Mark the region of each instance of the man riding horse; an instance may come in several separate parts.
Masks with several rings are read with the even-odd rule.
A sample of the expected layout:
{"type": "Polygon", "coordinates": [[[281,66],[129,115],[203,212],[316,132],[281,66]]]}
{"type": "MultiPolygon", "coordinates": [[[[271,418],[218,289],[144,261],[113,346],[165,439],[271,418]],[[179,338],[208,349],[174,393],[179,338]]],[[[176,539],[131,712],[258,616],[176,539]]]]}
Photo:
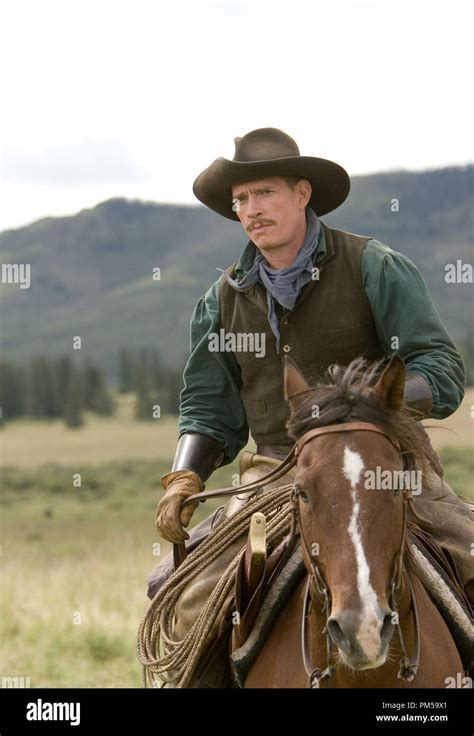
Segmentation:
{"type": "MultiPolygon", "coordinates": [[[[195,179],[193,190],[198,199],[218,214],[241,223],[249,240],[239,259],[222,274],[198,302],[191,318],[191,353],[184,371],[184,388],[181,394],[178,445],[171,471],[160,479],[165,492],[157,507],[156,524],[160,536],[178,545],[190,538],[186,531],[197,501],[180,508],[186,498],[201,491],[214,469],[231,463],[248,442],[249,429],[257,445],[257,454],[247,454],[241,469],[252,468],[252,480],[268,472],[268,466],[285,457],[292,447],[285,425],[287,410],[283,389],[283,356],[292,356],[311,386],[320,380],[329,364],[347,365],[360,354],[370,362],[397,351],[406,364],[405,404],[420,418],[448,418],[459,406],[464,394],[465,374],[462,359],[446,330],[418,270],[408,258],[375,239],[330,228],[318,218],[341,206],[349,193],[350,181],[345,169],[330,160],[300,155],[296,142],[281,130],[263,127],[235,140],[234,160],[218,158],[195,179]],[[216,349],[216,337],[224,335],[230,339],[229,343],[216,349]]],[[[471,603],[474,599],[474,559],[471,555],[472,512],[441,477],[442,469],[433,453],[435,467],[421,493],[414,497],[415,508],[433,536],[450,553],[471,603]]],[[[236,500],[225,509],[227,517],[246,500],[236,500]]]]}

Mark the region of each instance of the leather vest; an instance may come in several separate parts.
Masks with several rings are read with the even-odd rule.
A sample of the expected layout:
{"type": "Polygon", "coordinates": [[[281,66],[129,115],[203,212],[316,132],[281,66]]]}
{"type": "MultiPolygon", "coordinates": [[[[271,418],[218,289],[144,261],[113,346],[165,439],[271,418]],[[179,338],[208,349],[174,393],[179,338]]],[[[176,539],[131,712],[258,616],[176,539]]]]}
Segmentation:
{"type": "MultiPolygon", "coordinates": [[[[283,393],[283,357],[286,353],[294,359],[310,386],[320,380],[329,365],[336,362],[345,365],[358,356],[363,354],[370,362],[383,356],[383,352],[378,340],[371,308],[363,287],[361,267],[362,252],[370,238],[332,229],[322,223],[326,244],[326,257],[317,265],[319,269],[318,279],[307,283],[300,291],[293,310],[282,309],[282,315],[279,321],[280,337],[280,355],[276,350],[276,339],[269,325],[266,289],[259,281],[247,292],[237,292],[222,276],[219,283],[220,327],[234,335],[245,333],[265,333],[265,353],[261,358],[256,351],[234,350],[235,357],[241,369],[241,396],[251,433],[258,445],[293,445],[284,426],[289,412],[283,393]]],[[[226,270],[235,279],[235,263],[226,270]]]]}

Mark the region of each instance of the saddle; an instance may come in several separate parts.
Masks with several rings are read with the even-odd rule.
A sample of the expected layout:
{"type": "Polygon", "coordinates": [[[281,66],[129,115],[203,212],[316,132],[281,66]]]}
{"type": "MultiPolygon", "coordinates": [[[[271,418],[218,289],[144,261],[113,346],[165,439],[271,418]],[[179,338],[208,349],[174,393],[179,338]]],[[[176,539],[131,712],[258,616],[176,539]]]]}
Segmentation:
{"type": "Polygon", "coordinates": [[[466,594],[454,560],[449,551],[439,545],[432,535],[421,529],[415,522],[408,522],[409,566],[421,581],[431,599],[439,610],[454,640],[466,671],[472,673],[474,665],[474,635],[473,612],[470,602],[466,594]]]}
{"type": "MultiPolygon", "coordinates": [[[[251,643],[250,654],[245,653],[242,674],[246,673],[266,640],[272,625],[283,608],[297,584],[306,573],[301,554],[294,555],[298,547],[299,534],[290,534],[268,552],[265,545],[261,545],[260,565],[253,569],[256,557],[255,540],[255,519],[253,519],[249,533],[246,550],[240,561],[235,578],[234,594],[222,614],[219,630],[214,641],[197,667],[193,677],[191,688],[229,688],[243,686],[243,680],[233,659],[233,652],[246,647],[250,639],[256,638],[257,650],[251,643]],[[255,623],[258,616],[263,616],[265,628],[263,632],[255,628],[255,623]],[[295,565],[298,571],[295,576],[295,565]]],[[[263,514],[254,514],[258,517],[264,531],[266,526],[263,514]]]]}
{"type": "Polygon", "coordinates": [[[255,564],[255,554],[252,554],[252,530],[251,528],[245,554],[241,558],[237,571],[234,592],[234,610],[237,615],[232,634],[231,651],[236,650],[246,642],[253,628],[254,624],[263,602],[270,592],[273,586],[292,554],[299,539],[299,532],[291,534],[280,542],[269,555],[264,557],[259,570],[255,564]],[[258,570],[251,570],[255,566],[258,570]]]}

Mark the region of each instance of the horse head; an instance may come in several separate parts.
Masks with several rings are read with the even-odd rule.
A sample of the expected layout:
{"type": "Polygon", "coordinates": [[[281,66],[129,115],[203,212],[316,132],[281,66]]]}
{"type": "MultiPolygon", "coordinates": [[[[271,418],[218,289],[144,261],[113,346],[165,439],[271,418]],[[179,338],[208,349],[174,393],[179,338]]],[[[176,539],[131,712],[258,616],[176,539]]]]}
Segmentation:
{"type": "Polygon", "coordinates": [[[406,493],[399,493],[400,472],[404,473],[403,453],[419,449],[420,439],[413,419],[403,406],[405,367],[402,359],[395,354],[382,371],[381,362],[369,365],[359,357],[346,368],[330,366],[327,382],[310,387],[295,362],[286,356],[284,375],[284,389],[290,412],[287,428],[290,436],[298,445],[294,492],[294,501],[300,528],[303,555],[313,588],[313,600],[321,597],[325,600],[327,634],[338,649],[341,661],[354,670],[377,668],[385,663],[397,619],[393,608],[394,592],[400,584],[406,523],[406,493]]]}

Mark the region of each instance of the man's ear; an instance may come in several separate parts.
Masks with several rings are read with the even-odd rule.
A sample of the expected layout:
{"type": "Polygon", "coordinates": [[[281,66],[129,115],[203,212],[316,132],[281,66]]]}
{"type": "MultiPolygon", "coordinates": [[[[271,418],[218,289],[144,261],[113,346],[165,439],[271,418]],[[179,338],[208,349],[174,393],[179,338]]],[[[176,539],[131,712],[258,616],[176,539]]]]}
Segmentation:
{"type": "Polygon", "coordinates": [[[404,403],[404,395],[406,368],[403,359],[396,353],[391,356],[389,363],[383,372],[374,388],[374,393],[390,410],[394,412],[400,409],[404,403]]]}
{"type": "Polygon", "coordinates": [[[303,209],[308,205],[312,192],[312,188],[310,183],[307,179],[302,179],[297,182],[296,186],[298,189],[300,197],[300,203],[303,209]]]}
{"type": "Polygon", "coordinates": [[[294,360],[285,354],[284,359],[284,378],[283,376],[284,394],[285,400],[288,401],[296,394],[309,389],[310,387],[294,360]]]}

